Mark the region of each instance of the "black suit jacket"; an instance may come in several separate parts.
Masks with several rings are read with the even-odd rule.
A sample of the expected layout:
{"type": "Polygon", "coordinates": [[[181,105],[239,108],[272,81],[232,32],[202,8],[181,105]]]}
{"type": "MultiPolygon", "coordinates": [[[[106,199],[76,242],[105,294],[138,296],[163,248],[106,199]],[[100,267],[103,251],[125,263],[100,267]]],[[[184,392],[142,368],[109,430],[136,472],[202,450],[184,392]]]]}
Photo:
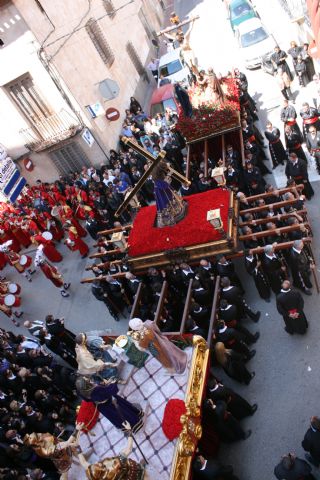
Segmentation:
{"type": "Polygon", "coordinates": [[[237,480],[235,476],[231,477],[233,470],[232,466],[224,466],[215,460],[208,459],[205,469],[203,471],[195,466],[194,469],[194,476],[195,480],[213,480],[217,479],[221,480],[229,478],[232,479],[237,480]]]}

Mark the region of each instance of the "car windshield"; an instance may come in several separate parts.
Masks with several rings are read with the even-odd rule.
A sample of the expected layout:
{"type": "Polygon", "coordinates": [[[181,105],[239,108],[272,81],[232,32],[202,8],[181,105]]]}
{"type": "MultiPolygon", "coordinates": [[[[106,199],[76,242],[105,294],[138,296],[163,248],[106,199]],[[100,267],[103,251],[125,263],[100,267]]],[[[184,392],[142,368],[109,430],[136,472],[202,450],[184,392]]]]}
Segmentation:
{"type": "Polygon", "coordinates": [[[262,26],[258,28],[253,30],[242,35],[241,38],[241,45],[244,49],[245,48],[258,43],[268,38],[268,35],[262,26]]]}
{"type": "Polygon", "coordinates": [[[245,3],[243,3],[239,5],[231,6],[231,19],[233,20],[245,15],[250,12],[252,11],[252,9],[249,4],[245,3]]]}
{"type": "Polygon", "coordinates": [[[159,70],[159,75],[161,76],[162,74],[165,78],[166,77],[174,74],[183,69],[180,59],[177,59],[165,65],[162,65],[159,70]]]}
{"type": "Polygon", "coordinates": [[[168,98],[170,99],[165,100],[162,102],[155,104],[152,105],[150,110],[150,114],[152,118],[153,117],[158,113],[164,113],[166,108],[170,108],[172,110],[177,111],[177,108],[173,98],[168,98]]]}

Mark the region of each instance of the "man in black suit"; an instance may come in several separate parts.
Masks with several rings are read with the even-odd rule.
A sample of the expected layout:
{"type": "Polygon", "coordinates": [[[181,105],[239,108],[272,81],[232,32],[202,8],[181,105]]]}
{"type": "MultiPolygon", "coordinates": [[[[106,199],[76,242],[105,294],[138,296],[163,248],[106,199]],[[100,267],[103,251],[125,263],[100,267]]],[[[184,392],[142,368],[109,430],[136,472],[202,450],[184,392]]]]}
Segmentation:
{"type": "Polygon", "coordinates": [[[203,287],[212,292],[214,288],[215,268],[213,264],[209,261],[205,259],[201,259],[200,262],[199,266],[197,269],[197,276],[198,276],[203,287]]]}
{"type": "Polygon", "coordinates": [[[221,299],[219,307],[219,312],[218,314],[220,319],[224,321],[227,326],[233,328],[239,332],[244,336],[244,340],[247,344],[251,344],[256,342],[260,336],[260,334],[258,331],[253,334],[237,320],[238,315],[237,314],[237,307],[228,303],[227,299],[221,299]]]}
{"type": "Polygon", "coordinates": [[[310,280],[311,268],[311,264],[305,251],[304,247],[304,243],[302,239],[300,240],[295,240],[293,246],[290,251],[289,262],[292,274],[294,286],[300,289],[307,295],[312,295],[311,288],[312,288],[312,284],[310,280]]]}
{"type": "Polygon", "coordinates": [[[208,399],[212,399],[214,403],[220,400],[224,401],[227,405],[228,410],[238,421],[248,416],[252,416],[256,411],[258,407],[257,404],[250,405],[244,398],[232,390],[216,380],[215,378],[212,378],[208,381],[207,396],[208,399]]]}
{"type": "Polygon", "coordinates": [[[248,315],[254,322],[258,322],[261,314],[260,310],[255,313],[252,310],[247,304],[243,297],[239,288],[231,284],[229,277],[223,277],[221,280],[221,288],[222,286],[221,294],[221,298],[227,300],[231,305],[236,305],[238,313],[238,318],[242,318],[243,316],[248,315]]]}
{"type": "Polygon", "coordinates": [[[195,480],[240,480],[233,473],[233,467],[228,465],[229,466],[224,466],[220,464],[220,463],[213,459],[205,459],[203,456],[199,455],[195,458],[193,465],[193,469],[195,476],[195,480]]]}
{"type": "Polygon", "coordinates": [[[200,306],[199,304],[195,303],[194,303],[191,309],[190,315],[195,322],[201,329],[208,330],[210,317],[210,312],[208,308],[200,306]]]}
{"type": "Polygon", "coordinates": [[[313,416],[311,420],[310,426],[306,433],[302,442],[302,446],[304,450],[308,452],[305,456],[308,461],[317,467],[319,467],[320,463],[320,421],[319,417],[313,416]]]}
{"type": "Polygon", "coordinates": [[[200,304],[201,306],[205,306],[209,307],[212,302],[212,294],[207,289],[203,288],[199,280],[195,279],[194,278],[192,285],[192,295],[196,303],[200,304]]]}
{"type": "Polygon", "coordinates": [[[227,349],[231,349],[235,351],[244,355],[248,361],[250,359],[255,355],[256,351],[254,350],[250,350],[248,346],[244,341],[244,337],[238,332],[232,328],[228,328],[223,320],[218,320],[215,330],[215,337],[217,342],[222,342],[227,349]]]}
{"type": "Polygon", "coordinates": [[[206,339],[207,337],[207,330],[199,327],[191,317],[189,317],[186,322],[186,333],[188,333],[194,335],[199,335],[206,339]]]}
{"type": "Polygon", "coordinates": [[[287,455],[283,456],[279,464],[275,467],[274,472],[275,477],[279,480],[315,480],[315,477],[311,473],[311,468],[309,464],[305,461],[296,457],[294,453],[288,453],[287,455]]]}

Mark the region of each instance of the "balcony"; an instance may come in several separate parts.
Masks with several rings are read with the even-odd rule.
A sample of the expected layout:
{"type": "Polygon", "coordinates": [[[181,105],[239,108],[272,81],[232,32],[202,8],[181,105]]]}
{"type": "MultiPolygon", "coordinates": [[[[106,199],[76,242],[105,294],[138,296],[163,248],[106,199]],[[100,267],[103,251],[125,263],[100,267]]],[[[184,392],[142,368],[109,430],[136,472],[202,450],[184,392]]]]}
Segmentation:
{"type": "Polygon", "coordinates": [[[47,117],[43,117],[32,122],[32,127],[26,129],[22,129],[19,133],[23,136],[25,146],[30,150],[36,152],[40,152],[76,135],[84,127],[79,120],[63,109],[58,113],[56,113],[47,117]]]}

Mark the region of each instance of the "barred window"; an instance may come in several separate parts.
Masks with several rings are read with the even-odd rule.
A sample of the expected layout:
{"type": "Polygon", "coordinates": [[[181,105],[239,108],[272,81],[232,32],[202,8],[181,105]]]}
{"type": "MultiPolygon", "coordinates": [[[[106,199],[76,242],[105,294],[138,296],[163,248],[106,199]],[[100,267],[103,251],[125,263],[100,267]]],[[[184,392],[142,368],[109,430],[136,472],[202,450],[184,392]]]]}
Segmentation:
{"type": "Polygon", "coordinates": [[[126,46],[126,49],[129,56],[136,70],[143,79],[149,83],[150,81],[145,68],[144,67],[132,43],[128,42],[126,46]]]}
{"type": "Polygon", "coordinates": [[[103,62],[109,67],[114,63],[115,57],[97,21],[92,18],[86,23],[86,30],[92,42],[100,56],[103,62]]]}
{"type": "Polygon", "coordinates": [[[103,4],[106,11],[110,19],[113,19],[115,17],[116,13],[115,8],[112,1],[110,0],[103,0],[103,4]]]}

